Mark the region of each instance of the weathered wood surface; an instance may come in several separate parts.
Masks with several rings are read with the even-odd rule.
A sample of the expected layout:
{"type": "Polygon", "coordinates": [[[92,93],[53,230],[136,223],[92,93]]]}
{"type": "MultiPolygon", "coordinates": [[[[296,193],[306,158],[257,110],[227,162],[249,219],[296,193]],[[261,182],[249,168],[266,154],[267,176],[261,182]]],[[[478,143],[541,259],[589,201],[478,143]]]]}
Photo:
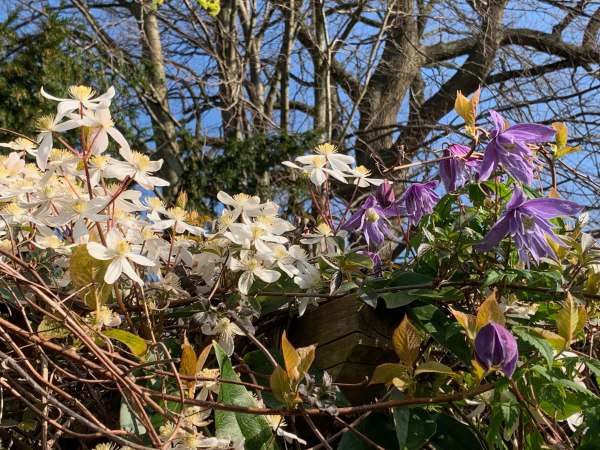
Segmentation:
{"type": "MultiPolygon", "coordinates": [[[[355,297],[343,297],[323,304],[318,308],[307,311],[303,317],[295,320],[290,332],[290,339],[295,346],[317,345],[316,357],[313,367],[324,370],[331,374],[338,383],[359,383],[372,374],[375,367],[382,362],[397,361],[391,345],[391,335],[398,319],[388,311],[376,311],[355,297]]],[[[369,395],[370,389],[349,389],[344,392],[351,402],[357,401],[369,395]]]]}

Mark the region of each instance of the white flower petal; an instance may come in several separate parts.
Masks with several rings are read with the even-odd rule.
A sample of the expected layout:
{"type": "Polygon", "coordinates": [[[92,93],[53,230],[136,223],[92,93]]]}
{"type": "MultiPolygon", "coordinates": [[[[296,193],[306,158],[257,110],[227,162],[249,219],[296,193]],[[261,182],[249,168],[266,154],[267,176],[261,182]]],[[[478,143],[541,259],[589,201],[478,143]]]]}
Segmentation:
{"type": "Polygon", "coordinates": [[[238,288],[242,294],[247,295],[254,281],[254,277],[252,273],[253,272],[246,271],[248,272],[243,272],[238,281],[238,288]]]}
{"type": "Polygon", "coordinates": [[[280,278],[281,274],[277,271],[260,267],[256,269],[255,269],[253,273],[259,278],[263,281],[267,283],[271,283],[276,281],[280,278]]]}
{"type": "Polygon", "coordinates": [[[90,255],[94,258],[100,260],[109,260],[114,258],[114,252],[109,249],[103,245],[96,242],[87,242],[87,250],[90,255]]]}
{"type": "Polygon", "coordinates": [[[127,141],[120,131],[118,130],[114,127],[109,127],[106,131],[115,141],[122,148],[130,148],[130,147],[127,141]]]}
{"type": "Polygon", "coordinates": [[[116,258],[111,261],[108,267],[104,277],[104,281],[108,284],[113,284],[120,276],[123,271],[123,264],[124,258],[116,258]]]}
{"type": "Polygon", "coordinates": [[[135,253],[130,252],[126,255],[128,259],[139,265],[152,267],[156,264],[153,261],[146,257],[142,255],[135,253]]]}
{"type": "Polygon", "coordinates": [[[126,258],[119,258],[122,262],[122,270],[131,280],[140,285],[143,285],[143,281],[138,275],[133,267],[126,258]]]}
{"type": "Polygon", "coordinates": [[[321,169],[313,169],[310,173],[310,179],[312,183],[316,186],[320,186],[325,182],[326,178],[324,171],[321,169]]]}

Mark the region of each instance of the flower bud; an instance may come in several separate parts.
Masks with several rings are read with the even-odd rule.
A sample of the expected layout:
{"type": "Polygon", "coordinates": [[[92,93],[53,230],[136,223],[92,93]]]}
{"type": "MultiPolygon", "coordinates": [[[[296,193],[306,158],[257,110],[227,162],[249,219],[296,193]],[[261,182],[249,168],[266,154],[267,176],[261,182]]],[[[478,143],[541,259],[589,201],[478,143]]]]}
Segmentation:
{"type": "Polygon", "coordinates": [[[390,182],[386,180],[380,185],[378,190],[376,194],[376,198],[378,202],[383,208],[387,208],[395,203],[395,194],[393,186],[390,182]]]}
{"type": "Polygon", "coordinates": [[[512,377],[515,370],[518,357],[517,343],[514,337],[506,328],[496,322],[491,322],[480,329],[475,338],[475,357],[477,361],[486,371],[493,367],[500,368],[508,378],[512,377]]]}

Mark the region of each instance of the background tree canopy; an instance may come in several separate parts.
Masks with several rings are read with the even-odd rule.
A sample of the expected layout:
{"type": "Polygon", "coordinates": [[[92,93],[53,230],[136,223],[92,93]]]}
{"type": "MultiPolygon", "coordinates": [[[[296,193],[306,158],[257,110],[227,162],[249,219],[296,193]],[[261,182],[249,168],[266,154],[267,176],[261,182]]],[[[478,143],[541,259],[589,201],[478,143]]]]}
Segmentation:
{"type": "Polygon", "coordinates": [[[558,167],[559,187],[595,209],[597,184],[598,111],[598,79],[600,7],[599,1],[509,0],[466,1],[432,0],[287,1],[227,0],[208,2],[193,0],[13,0],[4,3],[1,38],[5,46],[0,72],[0,110],[12,117],[4,126],[21,119],[26,124],[39,101],[38,90],[43,85],[50,90],[69,83],[83,83],[93,78],[98,91],[110,84],[117,86],[122,104],[116,114],[127,119],[129,136],[138,148],[157,151],[167,162],[163,173],[175,186],[193,186],[197,205],[217,191],[212,183],[252,186],[285,176],[273,168],[297,149],[294,136],[300,136],[299,146],[309,137],[332,141],[355,151],[359,161],[377,170],[396,163],[440,155],[448,129],[459,129],[463,121],[451,112],[457,89],[469,96],[481,85],[486,88],[481,108],[493,107],[514,121],[547,122],[558,117],[569,125],[572,141],[583,147],[558,167]],[[254,150],[235,159],[228,150],[240,146],[254,150]],[[568,182],[575,177],[585,180],[578,186],[568,182]],[[258,136],[292,136],[288,138],[254,138],[258,136]]]}

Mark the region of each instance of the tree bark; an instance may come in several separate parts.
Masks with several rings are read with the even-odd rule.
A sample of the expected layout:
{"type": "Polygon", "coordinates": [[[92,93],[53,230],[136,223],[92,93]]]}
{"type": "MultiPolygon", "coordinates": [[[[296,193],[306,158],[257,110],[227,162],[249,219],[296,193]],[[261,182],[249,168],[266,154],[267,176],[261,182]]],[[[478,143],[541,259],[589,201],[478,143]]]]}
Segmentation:
{"type": "Polygon", "coordinates": [[[161,175],[171,183],[171,191],[173,192],[180,180],[183,168],[180,158],[180,151],[178,143],[175,121],[169,106],[166,73],[159,28],[156,14],[150,6],[150,2],[143,1],[139,3],[133,2],[131,8],[137,20],[140,33],[142,51],[145,61],[145,74],[148,80],[148,88],[149,92],[145,93],[148,100],[152,124],[154,141],[157,152],[165,161],[161,175]]]}
{"type": "Polygon", "coordinates": [[[389,7],[394,9],[394,18],[387,35],[382,55],[375,72],[368,85],[366,94],[358,107],[359,115],[358,140],[357,147],[360,152],[357,156],[360,163],[369,166],[373,166],[373,156],[382,158],[384,164],[392,164],[398,158],[390,150],[394,142],[393,134],[398,122],[398,114],[404,99],[415,77],[419,72],[424,60],[424,55],[420,47],[418,31],[418,22],[415,16],[415,6],[413,0],[391,0],[389,7]]]}

